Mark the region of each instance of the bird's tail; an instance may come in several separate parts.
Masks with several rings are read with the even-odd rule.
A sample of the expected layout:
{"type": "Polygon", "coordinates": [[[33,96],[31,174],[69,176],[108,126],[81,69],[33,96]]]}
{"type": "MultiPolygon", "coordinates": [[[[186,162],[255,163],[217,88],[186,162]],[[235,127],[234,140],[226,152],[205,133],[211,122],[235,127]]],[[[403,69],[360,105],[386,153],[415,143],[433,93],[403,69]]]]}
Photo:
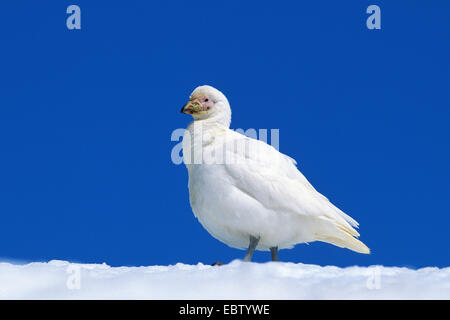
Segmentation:
{"type": "Polygon", "coordinates": [[[325,219],[327,222],[320,231],[315,234],[317,240],[329,243],[335,245],[339,247],[347,248],[353,251],[365,254],[369,254],[370,250],[364,243],[354,237],[355,236],[359,235],[353,228],[349,228],[342,226],[331,220],[325,219]]]}

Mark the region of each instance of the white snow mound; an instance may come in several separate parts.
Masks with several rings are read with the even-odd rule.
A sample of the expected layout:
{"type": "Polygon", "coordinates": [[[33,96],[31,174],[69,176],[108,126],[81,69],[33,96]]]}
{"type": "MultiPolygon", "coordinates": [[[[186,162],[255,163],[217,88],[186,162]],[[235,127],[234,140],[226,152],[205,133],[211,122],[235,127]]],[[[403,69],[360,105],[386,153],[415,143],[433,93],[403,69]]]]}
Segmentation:
{"type": "Polygon", "coordinates": [[[180,264],[164,266],[130,267],[111,267],[105,264],[78,264],[54,260],[47,263],[36,262],[24,265],[17,265],[9,263],[0,263],[0,299],[450,299],[450,267],[441,269],[430,267],[414,270],[406,268],[377,266],[340,268],[332,266],[323,267],[315,265],[274,262],[260,264],[234,261],[226,265],[214,267],[202,264],[192,265],[180,264]]]}

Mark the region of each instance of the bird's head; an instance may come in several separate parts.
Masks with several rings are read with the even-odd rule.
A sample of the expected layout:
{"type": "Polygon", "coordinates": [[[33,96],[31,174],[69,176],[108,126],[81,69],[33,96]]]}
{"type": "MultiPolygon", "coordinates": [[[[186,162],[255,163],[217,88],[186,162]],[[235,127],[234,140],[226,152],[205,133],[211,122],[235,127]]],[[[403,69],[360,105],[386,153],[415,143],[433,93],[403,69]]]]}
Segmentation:
{"type": "Polygon", "coordinates": [[[195,120],[211,119],[211,121],[216,121],[229,126],[231,119],[231,111],[229,103],[227,99],[223,93],[213,87],[207,85],[196,87],[195,89],[191,94],[188,102],[183,107],[181,110],[182,113],[188,114],[193,116],[195,120]]]}

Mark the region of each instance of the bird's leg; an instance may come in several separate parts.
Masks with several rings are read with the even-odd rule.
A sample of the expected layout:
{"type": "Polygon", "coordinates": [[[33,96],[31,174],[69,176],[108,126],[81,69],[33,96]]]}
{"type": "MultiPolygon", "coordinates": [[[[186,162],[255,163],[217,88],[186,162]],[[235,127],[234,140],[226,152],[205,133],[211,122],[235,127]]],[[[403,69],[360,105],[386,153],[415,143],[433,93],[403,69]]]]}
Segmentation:
{"type": "Polygon", "coordinates": [[[274,247],[272,247],[270,248],[272,261],[278,261],[278,247],[276,246],[274,247]]]}
{"type": "Polygon", "coordinates": [[[258,237],[250,236],[250,240],[248,249],[246,254],[244,258],[244,261],[251,261],[251,259],[256,248],[260,239],[260,237],[258,237]]]}

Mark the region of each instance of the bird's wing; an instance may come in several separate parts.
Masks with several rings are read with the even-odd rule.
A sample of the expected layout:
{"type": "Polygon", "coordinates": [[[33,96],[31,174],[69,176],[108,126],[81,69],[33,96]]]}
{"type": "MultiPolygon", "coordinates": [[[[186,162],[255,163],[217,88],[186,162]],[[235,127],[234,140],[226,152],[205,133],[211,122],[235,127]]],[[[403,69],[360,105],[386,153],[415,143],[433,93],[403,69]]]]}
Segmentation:
{"type": "Polygon", "coordinates": [[[359,236],[358,232],[351,227],[357,227],[358,223],[335,206],[325,197],[318,192],[314,188],[297,168],[295,160],[281,153],[271,146],[262,141],[250,138],[229,129],[220,144],[223,144],[225,157],[224,165],[228,174],[233,178],[234,186],[257,200],[267,208],[278,209],[303,215],[320,217],[331,221],[347,232],[354,236],[359,236]]]}

